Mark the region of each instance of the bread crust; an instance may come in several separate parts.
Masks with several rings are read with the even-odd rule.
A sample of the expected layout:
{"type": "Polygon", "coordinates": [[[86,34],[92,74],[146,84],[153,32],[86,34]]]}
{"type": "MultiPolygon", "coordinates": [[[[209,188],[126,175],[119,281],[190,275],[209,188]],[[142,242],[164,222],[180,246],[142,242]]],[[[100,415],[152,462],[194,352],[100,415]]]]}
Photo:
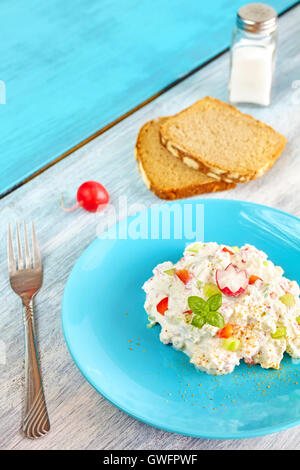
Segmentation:
{"type": "MultiPolygon", "coordinates": [[[[213,165],[209,165],[198,156],[188,151],[184,143],[180,143],[173,141],[168,132],[168,122],[160,125],[160,141],[166,148],[166,149],[176,157],[181,159],[186,165],[191,166],[191,162],[193,162],[193,168],[197,169],[208,176],[214,178],[218,181],[223,181],[229,183],[242,183],[247,182],[265,174],[274,164],[281,154],[287,142],[286,138],[266,124],[261,121],[257,120],[250,115],[241,112],[233,106],[215,98],[209,97],[205,97],[192,105],[191,107],[201,102],[208,101],[213,101],[231,109],[236,113],[241,114],[249,118],[254,122],[258,123],[261,128],[267,128],[275,132],[280,138],[280,145],[270,160],[265,166],[254,171],[241,174],[242,173],[228,171],[226,168],[222,168],[221,163],[219,166],[213,165]]],[[[170,120],[183,114],[189,108],[188,107],[170,118],[170,120]]]]}
{"type": "Polygon", "coordinates": [[[236,186],[233,182],[217,181],[217,180],[202,184],[191,184],[183,188],[172,187],[167,190],[158,187],[148,174],[146,172],[143,165],[143,159],[142,150],[143,146],[142,141],[142,134],[156,121],[152,120],[152,121],[145,123],[140,130],[137,139],[134,152],[137,163],[138,169],[146,186],[157,196],[162,199],[170,200],[179,199],[201,194],[231,189],[236,186]]]}

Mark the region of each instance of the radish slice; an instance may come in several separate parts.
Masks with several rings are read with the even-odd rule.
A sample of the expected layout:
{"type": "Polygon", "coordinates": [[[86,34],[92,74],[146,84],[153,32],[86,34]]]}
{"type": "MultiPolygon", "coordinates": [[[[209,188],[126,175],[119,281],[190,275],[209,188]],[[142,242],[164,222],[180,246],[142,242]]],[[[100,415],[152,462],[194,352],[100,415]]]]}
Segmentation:
{"type": "Polygon", "coordinates": [[[216,272],[216,281],[218,286],[222,293],[229,296],[236,297],[242,294],[247,288],[249,283],[249,279],[246,270],[239,271],[237,267],[233,264],[229,264],[224,271],[219,269],[216,272]]]}

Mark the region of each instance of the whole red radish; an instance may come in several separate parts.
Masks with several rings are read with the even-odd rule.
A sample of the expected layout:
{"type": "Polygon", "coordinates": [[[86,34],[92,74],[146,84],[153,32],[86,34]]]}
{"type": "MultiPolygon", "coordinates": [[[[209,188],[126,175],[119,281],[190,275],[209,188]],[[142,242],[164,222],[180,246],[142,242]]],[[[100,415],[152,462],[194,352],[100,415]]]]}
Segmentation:
{"type": "Polygon", "coordinates": [[[71,211],[79,207],[81,207],[90,212],[95,212],[101,210],[104,206],[108,204],[109,200],[109,195],[105,187],[100,183],[96,181],[87,181],[80,185],[77,191],[77,199],[78,203],[74,206],[70,208],[65,208],[63,205],[63,201],[61,196],[61,206],[63,210],[67,211],[71,211]]]}

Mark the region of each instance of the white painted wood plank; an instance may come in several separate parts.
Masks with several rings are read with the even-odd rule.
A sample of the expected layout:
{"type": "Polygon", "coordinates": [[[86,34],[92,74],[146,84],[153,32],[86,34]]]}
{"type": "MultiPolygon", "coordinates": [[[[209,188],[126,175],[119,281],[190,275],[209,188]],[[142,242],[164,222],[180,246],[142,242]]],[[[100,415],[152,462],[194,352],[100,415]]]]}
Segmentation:
{"type": "MultiPolygon", "coordinates": [[[[203,96],[210,95],[226,100],[229,58],[226,54],[109,131],[8,196],[0,201],[1,221],[0,293],[2,301],[0,308],[0,341],[6,342],[6,364],[0,364],[0,448],[5,449],[285,449],[300,448],[300,426],[274,435],[237,441],[218,441],[197,439],[171,434],[148,426],[129,417],[102,398],[85,381],[70,358],[62,335],[60,315],[60,305],[66,279],[74,263],[83,250],[96,236],[96,228],[100,216],[79,211],[66,214],[59,209],[59,192],[63,190],[67,204],[74,202],[76,189],[81,182],[90,179],[97,179],[107,187],[115,204],[120,195],[127,195],[129,204],[139,202],[148,206],[159,201],[143,184],[137,172],[133,154],[135,139],[139,128],[146,121],[156,116],[171,114],[187,106],[203,96]],[[52,429],[47,437],[33,442],[25,440],[19,432],[20,427],[23,392],[23,330],[20,303],[9,287],[6,264],[6,222],[24,218],[35,220],[44,260],[45,273],[44,286],[36,299],[38,333],[45,387],[52,429]]],[[[300,51],[298,46],[300,34],[300,5],[280,19],[280,39],[275,88],[272,105],[269,109],[251,109],[252,114],[266,121],[288,137],[288,144],[283,156],[269,173],[258,180],[239,186],[234,190],[211,196],[239,199],[267,204],[300,216],[299,180],[300,168],[300,93],[292,87],[293,82],[300,79],[300,51]]]]}

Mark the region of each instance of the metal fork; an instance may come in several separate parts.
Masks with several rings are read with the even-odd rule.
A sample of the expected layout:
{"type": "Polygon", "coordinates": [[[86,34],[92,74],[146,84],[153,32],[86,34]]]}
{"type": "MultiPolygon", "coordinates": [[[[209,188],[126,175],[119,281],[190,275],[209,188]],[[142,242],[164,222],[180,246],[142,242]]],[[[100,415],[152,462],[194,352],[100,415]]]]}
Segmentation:
{"type": "Polygon", "coordinates": [[[43,273],[39,248],[34,225],[32,221],[32,248],[33,254],[31,262],[31,256],[27,232],[26,223],[24,223],[25,260],[24,260],[18,223],[16,223],[17,253],[17,261],[14,253],[12,233],[10,224],[8,224],[8,267],[11,286],[15,293],[21,297],[23,307],[25,330],[25,411],[23,421],[23,431],[26,437],[34,439],[44,435],[48,433],[50,429],[50,424],[46,406],[41,376],[40,374],[33,314],[33,298],[42,285],[43,273]]]}

